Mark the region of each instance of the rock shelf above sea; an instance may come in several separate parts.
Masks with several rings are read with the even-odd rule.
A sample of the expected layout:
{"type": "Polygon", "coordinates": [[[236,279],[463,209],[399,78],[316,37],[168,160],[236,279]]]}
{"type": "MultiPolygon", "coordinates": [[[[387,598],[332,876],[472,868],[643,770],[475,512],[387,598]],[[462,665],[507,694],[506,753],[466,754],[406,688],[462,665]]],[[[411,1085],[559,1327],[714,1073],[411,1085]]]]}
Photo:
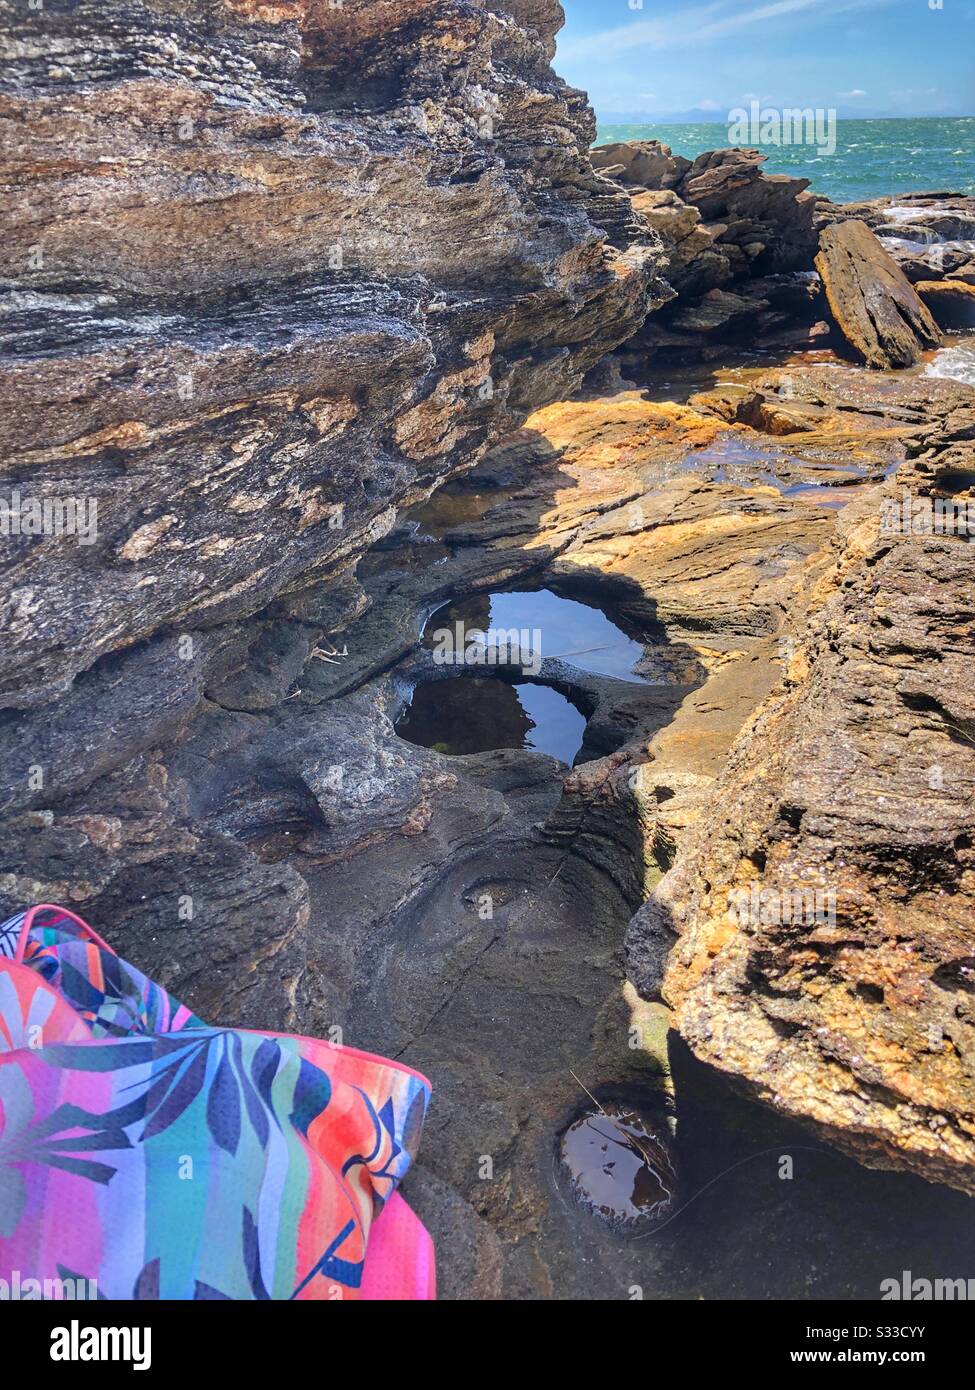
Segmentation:
{"type": "Polygon", "coordinates": [[[732,342],[770,350],[831,347],[842,341],[860,360],[877,367],[908,366],[939,341],[941,328],[975,327],[975,198],[948,194],[921,194],[841,206],[813,194],[806,179],[763,173],[764,156],[756,150],[729,149],[709,152],[690,162],[654,140],[600,146],[591,153],[596,167],[629,191],[634,210],[661,235],[667,254],[665,277],[676,292],[674,299],[650,316],[631,345],[636,353],[705,358],[732,342]]]}

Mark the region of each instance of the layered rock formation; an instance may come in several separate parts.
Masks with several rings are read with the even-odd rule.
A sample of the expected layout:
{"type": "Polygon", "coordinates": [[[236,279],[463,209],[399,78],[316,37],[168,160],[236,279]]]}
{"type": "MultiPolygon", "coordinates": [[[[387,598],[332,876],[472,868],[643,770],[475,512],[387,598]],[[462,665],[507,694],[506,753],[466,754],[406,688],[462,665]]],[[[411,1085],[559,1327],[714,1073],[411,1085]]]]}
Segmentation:
{"type": "Polygon", "coordinates": [[[910,366],[917,362],[925,349],[940,345],[943,339],[933,318],[901,270],[894,263],[865,223],[854,218],[824,228],[815,264],[821,276],[829,306],[844,337],[868,366],[883,368],[910,366]]]}
{"type": "Polygon", "coordinates": [[[900,1166],[975,1193],[975,1029],[971,924],[975,910],[972,837],[975,826],[975,711],[971,697],[973,556],[965,527],[975,446],[975,399],[969,389],[931,381],[900,381],[875,394],[850,371],[810,369],[755,382],[754,393],[773,401],[787,380],[787,399],[823,417],[864,404],[903,436],[910,456],[894,480],[843,511],[837,539],[801,588],[784,650],[785,682],[758,711],[737,744],[701,825],[630,930],[635,967],[662,958],[673,941],[664,988],[683,1035],[698,1055],[741,1079],[776,1108],[817,1124],[830,1140],[876,1166],[900,1166]],[[933,520],[939,495],[943,517],[961,511],[963,526],[933,520]]]}
{"type": "MultiPolygon", "coordinates": [[[[2,9],[14,60],[4,72],[2,110],[9,179],[2,359],[6,493],[97,506],[97,534],[81,545],[73,535],[12,535],[3,546],[5,631],[0,693],[11,710],[4,731],[7,807],[50,806],[180,730],[212,686],[242,664],[259,630],[240,623],[288,591],[279,612],[294,619],[299,652],[362,600],[342,574],[392,520],[395,506],[471,460],[539,403],[565,395],[602,353],[638,326],[653,296],[654,238],[618,253],[601,227],[627,224],[629,204],[588,166],[592,116],[546,63],[559,7],[535,7],[525,28],[508,12],[430,4],[410,7],[317,4],[254,8],[220,1],[206,6],[162,3],[108,15],[98,6],[2,9]]],[[[14,874],[8,900],[25,896],[14,874]]]]}
{"type": "MultiPolygon", "coordinates": [[[[119,7],[0,5],[9,59],[0,82],[7,199],[0,375],[4,404],[3,500],[20,521],[24,499],[65,518],[64,502],[83,502],[89,530],[15,528],[3,538],[1,915],[38,900],[71,903],[119,949],[212,1021],[323,1034],[338,1026],[349,1041],[391,1052],[418,1038],[498,927],[471,934],[469,907],[449,911],[458,827],[481,846],[483,873],[505,853],[494,831],[505,820],[515,844],[560,796],[559,766],[537,756],[491,762],[462,786],[444,759],[395,740],[388,711],[403,687],[385,684],[342,702],[324,677],[342,670],[331,638],[355,625],[353,689],[416,642],[415,615],[387,642],[371,636],[373,600],[353,572],[365,551],[389,530],[401,505],[421,498],[547,402],[560,399],[665,296],[657,238],[634,219],[628,198],[591,168],[592,113],[549,69],[558,4],[249,3],[163,1],[119,7]],[[400,956],[397,940],[429,926],[435,945],[400,956]],[[438,936],[423,904],[445,893],[438,936]]],[[[498,1239],[471,1207],[438,1139],[479,1067],[454,1045],[436,1053],[438,1104],[429,1143],[435,1171],[416,1174],[414,1199],[440,1234],[443,1289],[486,1298],[499,1293],[498,1239]]],[[[586,887],[568,867],[581,912],[574,955],[562,935],[562,988],[588,963],[591,899],[605,902],[607,963],[618,950],[618,920],[637,900],[586,887]]],[[[525,1099],[483,1128],[496,1102],[487,1096],[473,1113],[469,1147],[506,1149],[525,1099]]]]}
{"type": "Polygon", "coordinates": [[[660,234],[667,252],[666,276],[679,298],[649,320],[631,346],[635,353],[665,352],[669,356],[708,354],[714,343],[742,340],[778,346],[780,339],[799,345],[821,333],[822,299],[814,275],[799,281],[794,272],[811,272],[819,239],[814,224],[817,200],[808,190],[808,180],[764,173],[761,167],[767,157],[754,150],[728,149],[705,153],[693,161],[672,154],[670,148],[657,141],[633,141],[600,146],[591,152],[595,167],[630,191],[635,212],[660,234]]]}
{"type": "Polygon", "coordinates": [[[98,539],[86,547],[38,537],[5,549],[6,634],[0,690],[5,705],[25,708],[63,693],[101,657],[166,628],[210,629],[261,610],[284,589],[344,567],[391,521],[391,507],[470,461],[538,404],[566,395],[604,351],[639,326],[652,292],[653,236],[623,252],[607,246],[605,231],[631,221],[625,199],[592,171],[585,152],[593,132],[590,112],[550,71],[547,54],[559,7],[535,6],[523,27],[509,10],[446,4],[301,3],[276,7],[163,0],[107,14],[102,6],[2,7],[10,50],[0,111],[8,170],[2,382],[6,487],[50,498],[82,496],[98,503],[98,539]]]}
{"type": "MultiPolygon", "coordinates": [[[[910,282],[943,282],[949,286],[957,282],[975,285],[975,197],[950,193],[919,193],[880,198],[857,204],[837,205],[826,199],[818,199],[816,218],[818,226],[825,227],[839,221],[857,219],[870,227],[910,282]]],[[[937,299],[930,306],[936,312],[937,299]]]]}

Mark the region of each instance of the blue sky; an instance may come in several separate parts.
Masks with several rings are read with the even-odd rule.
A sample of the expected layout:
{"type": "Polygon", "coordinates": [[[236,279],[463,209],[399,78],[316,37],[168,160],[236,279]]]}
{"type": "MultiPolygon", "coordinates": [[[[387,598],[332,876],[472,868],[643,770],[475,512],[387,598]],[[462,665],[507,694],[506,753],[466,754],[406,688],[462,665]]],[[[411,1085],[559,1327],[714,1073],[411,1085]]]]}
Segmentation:
{"type": "Polygon", "coordinates": [[[646,113],[650,117],[696,110],[705,118],[724,121],[730,108],[757,99],[767,106],[835,107],[841,116],[975,115],[975,0],[944,0],[942,9],[931,8],[928,0],[680,0],[562,0],[567,22],[559,37],[555,69],[571,84],[587,90],[598,115],[646,113]]]}

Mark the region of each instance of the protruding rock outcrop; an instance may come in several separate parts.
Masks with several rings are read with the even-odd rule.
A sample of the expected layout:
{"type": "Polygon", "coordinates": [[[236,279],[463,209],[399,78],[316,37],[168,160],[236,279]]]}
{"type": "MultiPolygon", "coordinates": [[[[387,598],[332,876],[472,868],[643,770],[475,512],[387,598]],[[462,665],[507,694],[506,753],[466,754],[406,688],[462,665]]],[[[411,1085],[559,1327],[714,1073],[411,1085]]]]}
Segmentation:
{"type": "Polygon", "coordinates": [[[908,367],[918,361],[923,350],[940,345],[943,339],[936,323],[910,283],[865,223],[856,219],[833,224],[823,230],[816,265],[822,279],[832,315],[850,346],[872,368],[908,367]]]}
{"type": "Polygon", "coordinates": [[[709,355],[712,343],[739,340],[777,345],[783,340],[799,347],[821,334],[821,291],[814,275],[801,282],[794,272],[811,272],[818,239],[814,224],[816,198],[807,191],[808,180],[763,173],[764,156],[755,150],[729,149],[708,152],[691,161],[675,155],[658,141],[634,141],[601,146],[592,151],[594,166],[629,190],[634,210],[662,239],[668,255],[665,274],[677,297],[649,319],[630,347],[635,354],[665,350],[671,355],[709,355]]]}
{"type": "Polygon", "coordinates": [[[14,54],[3,75],[0,114],[8,172],[2,270],[6,296],[0,357],[5,492],[51,500],[82,497],[97,504],[97,533],[83,546],[64,536],[22,535],[4,547],[5,637],[0,674],[0,704],[20,707],[61,693],[99,658],[166,628],[189,632],[263,610],[284,588],[346,568],[389,523],[396,504],[471,460],[536,406],[565,396],[605,351],[635,330],[653,299],[654,235],[643,229],[642,245],[614,249],[603,230],[636,223],[616,186],[594,174],[586,152],[594,133],[591,113],[548,67],[549,40],[561,13],[555,1],[527,6],[524,26],[506,7],[476,9],[444,0],[383,4],[302,0],[283,6],[161,0],[117,10],[85,1],[67,6],[0,5],[14,54]]]}
{"type": "MultiPolygon", "coordinates": [[[[864,372],[833,368],[774,374],[789,381],[788,399],[821,415],[867,407],[880,417],[875,429],[900,432],[911,456],[894,479],[842,512],[835,546],[811,566],[781,647],[785,678],[740,736],[699,827],[630,930],[631,960],[645,990],[672,944],[664,988],[682,1034],[698,1056],[735,1076],[781,1111],[815,1123],[829,1139],[872,1166],[904,1168],[975,1193],[975,962],[971,929],[975,908],[975,712],[969,675],[975,650],[972,604],[975,555],[966,540],[974,503],[966,469],[975,448],[975,400],[970,389],[946,382],[903,377],[871,395],[864,372]]],[[[754,393],[776,399],[771,379],[754,393]]]]}
{"type": "Polygon", "coordinates": [[[975,328],[975,284],[961,278],[946,278],[938,281],[924,280],[916,282],[914,288],[939,324],[945,329],[968,330],[975,328]]]}

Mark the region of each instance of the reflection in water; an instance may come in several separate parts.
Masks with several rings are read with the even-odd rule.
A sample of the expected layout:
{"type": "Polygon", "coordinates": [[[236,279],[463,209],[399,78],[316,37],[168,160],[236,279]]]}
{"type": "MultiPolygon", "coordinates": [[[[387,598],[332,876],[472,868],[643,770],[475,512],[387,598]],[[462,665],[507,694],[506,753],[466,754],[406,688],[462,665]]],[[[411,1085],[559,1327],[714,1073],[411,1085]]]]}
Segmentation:
{"type": "Polygon", "coordinates": [[[396,724],[396,732],[407,741],[450,755],[474,754],[500,748],[524,748],[542,752],[571,764],[582,744],[586,719],[570,701],[550,687],[528,683],[509,684],[496,678],[465,677],[423,683],[415,690],[411,703],[396,724]]]}
{"type": "Polygon", "coordinates": [[[431,494],[430,498],[412,508],[407,515],[417,526],[418,534],[440,540],[452,529],[476,524],[493,508],[500,505],[514,495],[515,489],[486,489],[482,491],[472,491],[469,486],[448,483],[431,494]]]}
{"type": "Polygon", "coordinates": [[[846,506],[859,495],[853,486],[828,487],[811,484],[800,484],[785,490],[785,495],[790,498],[834,510],[839,510],[846,506]]]}
{"type": "Polygon", "coordinates": [[[606,1102],[599,1111],[583,1115],[568,1128],[561,1140],[561,1160],[575,1194],[587,1206],[614,1224],[655,1224],[673,1213],[676,1200],[676,1180],[670,1155],[669,1137],[663,1138],[639,1115],[628,1107],[606,1102]]]}
{"type": "MultiPolygon", "coordinates": [[[[543,589],[535,591],[513,591],[474,596],[445,606],[434,613],[426,626],[423,643],[429,650],[438,646],[437,632],[454,629],[459,622],[465,630],[506,633],[514,630],[528,634],[528,642],[522,642],[522,650],[539,653],[542,658],[559,657],[586,671],[611,676],[630,682],[642,683],[643,679],[633,669],[644,657],[644,646],[628,637],[599,610],[543,589]]],[[[487,645],[505,647],[505,640],[487,645]]]]}

